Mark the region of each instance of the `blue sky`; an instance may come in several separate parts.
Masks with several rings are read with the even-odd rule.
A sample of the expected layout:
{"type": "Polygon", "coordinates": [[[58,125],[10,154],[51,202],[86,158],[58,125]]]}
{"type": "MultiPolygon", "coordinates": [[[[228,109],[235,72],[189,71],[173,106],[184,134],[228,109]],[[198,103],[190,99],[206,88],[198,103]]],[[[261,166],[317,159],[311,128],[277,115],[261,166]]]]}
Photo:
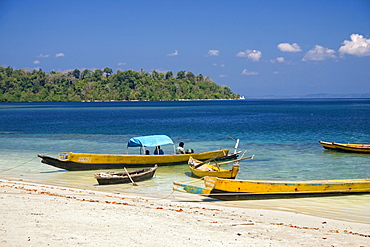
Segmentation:
{"type": "Polygon", "coordinates": [[[54,70],[60,72],[76,69],[102,69],[109,66],[113,71],[122,70],[171,71],[175,73],[183,70],[208,76],[219,85],[229,86],[233,92],[249,97],[258,97],[270,95],[283,96],[298,96],[320,93],[336,94],[357,93],[370,93],[370,1],[366,0],[307,0],[283,1],[254,0],[247,1],[217,0],[155,1],[149,0],[115,1],[111,0],[99,1],[37,1],[1,0],[0,5],[0,66],[8,66],[18,69],[24,68],[29,69],[39,68],[47,72],[54,70]]]}

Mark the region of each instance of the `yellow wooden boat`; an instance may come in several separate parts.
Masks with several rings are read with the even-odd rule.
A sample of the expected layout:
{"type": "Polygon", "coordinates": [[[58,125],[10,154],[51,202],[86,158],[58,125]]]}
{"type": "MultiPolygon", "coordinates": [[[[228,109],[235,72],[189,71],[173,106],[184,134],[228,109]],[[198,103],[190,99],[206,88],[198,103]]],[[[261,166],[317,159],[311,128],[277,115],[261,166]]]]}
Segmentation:
{"type": "Polygon", "coordinates": [[[66,152],[58,154],[59,158],[55,158],[43,155],[37,155],[42,159],[41,162],[55,167],[67,170],[83,170],[106,169],[116,169],[126,167],[134,167],[159,165],[167,165],[186,164],[190,156],[200,160],[207,160],[215,157],[220,158],[227,157],[228,155],[229,149],[218,150],[212,151],[187,154],[175,154],[175,147],[173,154],[157,155],[144,155],[146,147],[153,147],[171,144],[172,146],[174,143],[170,137],[163,135],[154,135],[152,136],[134,137],[129,140],[127,147],[140,147],[140,152],[144,154],[102,154],[80,153],[66,152]]]}
{"type": "Polygon", "coordinates": [[[277,198],[280,196],[286,197],[293,196],[312,196],[337,194],[360,193],[370,193],[370,178],[360,179],[328,180],[298,181],[276,181],[254,180],[231,180],[214,177],[204,177],[205,188],[177,182],[174,182],[174,190],[206,196],[217,197],[223,199],[235,198],[244,199],[277,198]]]}
{"type": "Polygon", "coordinates": [[[353,152],[366,153],[370,153],[370,144],[349,144],[333,142],[327,142],[319,141],[320,144],[326,149],[336,150],[338,151],[353,152]]]}
{"type": "Polygon", "coordinates": [[[226,169],[220,168],[219,164],[215,165],[211,165],[210,162],[203,162],[196,159],[195,159],[191,156],[189,159],[188,164],[191,171],[193,175],[198,176],[196,177],[213,176],[223,178],[227,178],[232,179],[236,177],[239,170],[239,163],[233,164],[231,169],[226,169]]]}

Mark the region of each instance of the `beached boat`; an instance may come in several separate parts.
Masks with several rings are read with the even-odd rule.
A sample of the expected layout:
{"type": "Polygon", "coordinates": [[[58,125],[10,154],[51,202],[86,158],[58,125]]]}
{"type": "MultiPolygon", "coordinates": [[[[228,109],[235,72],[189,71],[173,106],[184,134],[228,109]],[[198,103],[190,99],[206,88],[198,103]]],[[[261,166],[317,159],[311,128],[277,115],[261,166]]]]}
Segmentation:
{"type": "Polygon", "coordinates": [[[233,179],[236,177],[239,170],[239,165],[238,163],[233,165],[231,169],[224,169],[219,167],[221,166],[217,165],[211,165],[209,161],[205,163],[201,161],[197,160],[192,157],[190,157],[188,163],[190,169],[193,175],[198,176],[196,177],[213,176],[222,178],[226,178],[233,179]]]}
{"type": "Polygon", "coordinates": [[[100,185],[117,184],[126,183],[137,182],[146,180],[151,179],[154,175],[158,167],[156,164],[154,167],[150,168],[143,169],[125,172],[116,173],[114,172],[106,172],[98,173],[94,174],[94,176],[97,180],[99,184],[100,185]]]}
{"type": "Polygon", "coordinates": [[[154,135],[150,136],[134,137],[128,141],[127,148],[132,147],[140,147],[140,154],[127,154],[114,154],[102,154],[80,153],[67,152],[58,154],[58,158],[55,158],[43,155],[37,155],[42,159],[41,162],[62,169],[74,171],[79,170],[111,169],[117,169],[125,167],[138,167],[158,165],[167,165],[186,164],[190,156],[192,156],[199,160],[205,160],[217,157],[220,158],[228,156],[229,149],[225,149],[213,151],[184,154],[175,154],[175,146],[173,154],[155,155],[156,154],[145,155],[146,147],[154,147],[168,145],[174,145],[172,139],[165,135],[154,135]]]}
{"type": "Polygon", "coordinates": [[[370,144],[350,144],[331,142],[327,142],[319,141],[319,142],[325,149],[329,149],[334,150],[348,152],[349,152],[370,153],[370,144]]]}
{"type": "Polygon", "coordinates": [[[188,184],[174,182],[174,190],[218,198],[223,199],[228,199],[232,200],[237,199],[257,199],[302,196],[312,196],[337,194],[360,193],[370,193],[370,178],[362,179],[329,180],[297,181],[275,181],[253,180],[231,180],[214,177],[204,177],[204,181],[205,187],[199,187],[188,184]]]}

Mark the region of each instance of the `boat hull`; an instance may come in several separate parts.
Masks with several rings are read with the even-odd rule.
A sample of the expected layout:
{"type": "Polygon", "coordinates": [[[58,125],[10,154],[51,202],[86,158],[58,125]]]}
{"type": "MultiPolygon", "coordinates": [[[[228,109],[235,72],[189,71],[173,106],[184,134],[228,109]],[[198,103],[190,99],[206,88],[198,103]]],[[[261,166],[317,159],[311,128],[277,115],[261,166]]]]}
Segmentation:
{"type": "Polygon", "coordinates": [[[195,157],[200,160],[205,160],[216,157],[223,157],[228,155],[229,149],[222,150],[219,150],[207,152],[188,154],[174,155],[125,155],[103,154],[95,154],[69,153],[59,153],[59,159],[43,155],[37,155],[42,159],[41,162],[58,168],[72,171],[85,170],[108,169],[117,169],[127,167],[143,167],[152,166],[156,164],[159,166],[183,164],[186,164],[190,156],[195,157]]]}
{"type": "Polygon", "coordinates": [[[319,142],[323,147],[324,148],[330,150],[335,150],[336,148],[331,144],[333,143],[329,142],[319,141],[319,142]]]}
{"type": "Polygon", "coordinates": [[[131,179],[135,182],[138,182],[147,180],[151,179],[154,175],[158,166],[154,166],[153,168],[150,168],[133,171],[131,171],[127,172],[130,174],[131,178],[125,172],[121,173],[100,173],[94,174],[95,177],[99,184],[100,185],[120,184],[125,183],[132,183],[131,179]]]}
{"type": "Polygon", "coordinates": [[[326,149],[334,150],[338,151],[347,152],[366,153],[370,153],[370,145],[368,144],[348,144],[332,142],[327,142],[319,141],[320,144],[326,149]]]}
{"type": "Polygon", "coordinates": [[[347,152],[365,153],[370,153],[370,145],[360,144],[345,144],[337,143],[333,142],[332,144],[335,148],[337,150],[347,152]]]}
{"type": "Polygon", "coordinates": [[[204,166],[208,167],[211,169],[209,170],[200,170],[193,167],[189,165],[189,167],[193,175],[194,175],[201,178],[206,176],[210,176],[222,178],[234,179],[237,175],[239,170],[240,165],[233,165],[231,169],[230,170],[219,168],[219,170],[216,169],[218,168],[211,165],[205,164],[204,166]]]}
{"type": "Polygon", "coordinates": [[[174,190],[191,193],[223,200],[242,200],[265,199],[291,198],[302,197],[316,197],[321,196],[344,195],[355,193],[359,194],[370,193],[370,179],[368,179],[327,180],[305,181],[273,181],[251,180],[230,180],[213,177],[204,177],[205,188],[174,182],[174,190]]]}
{"type": "Polygon", "coordinates": [[[253,180],[229,180],[210,177],[205,177],[204,180],[206,186],[211,187],[215,190],[226,192],[248,193],[269,194],[284,194],[305,193],[309,194],[314,193],[343,193],[370,192],[370,179],[357,179],[335,180],[324,180],[302,181],[275,181],[253,180]]]}

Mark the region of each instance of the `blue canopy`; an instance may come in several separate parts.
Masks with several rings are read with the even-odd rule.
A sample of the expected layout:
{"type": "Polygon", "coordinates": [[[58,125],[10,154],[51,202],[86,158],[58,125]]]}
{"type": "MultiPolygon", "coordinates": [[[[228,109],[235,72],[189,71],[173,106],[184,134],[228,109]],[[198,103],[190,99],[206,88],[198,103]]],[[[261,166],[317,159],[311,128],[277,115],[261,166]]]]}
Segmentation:
{"type": "Polygon", "coordinates": [[[174,144],[171,138],[165,135],[149,135],[151,136],[147,136],[135,137],[131,138],[128,142],[127,147],[153,147],[158,146],[171,144],[173,145],[174,144]]]}

